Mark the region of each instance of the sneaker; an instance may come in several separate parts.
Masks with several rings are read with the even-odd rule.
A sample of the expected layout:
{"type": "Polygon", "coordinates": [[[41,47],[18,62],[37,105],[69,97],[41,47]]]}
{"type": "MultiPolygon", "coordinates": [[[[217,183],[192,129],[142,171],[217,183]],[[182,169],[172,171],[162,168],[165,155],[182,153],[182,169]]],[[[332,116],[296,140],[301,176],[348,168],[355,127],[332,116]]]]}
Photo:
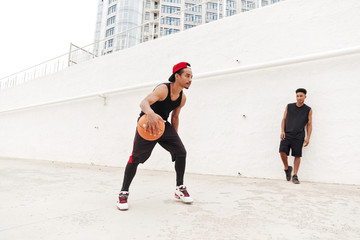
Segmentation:
{"type": "Polygon", "coordinates": [[[186,188],[186,186],[182,185],[178,186],[177,185],[175,192],[175,198],[178,199],[182,200],[185,203],[192,203],[193,201],[193,200],[190,196],[186,188]]]}
{"type": "Polygon", "coordinates": [[[292,180],[293,183],[296,184],[300,184],[300,180],[299,182],[297,175],[293,175],[292,180]]]}
{"type": "Polygon", "coordinates": [[[289,180],[290,182],[291,178],[292,169],[294,169],[290,166],[289,165],[287,170],[284,170],[286,174],[286,178],[288,182],[289,180]]]}
{"type": "Polygon", "coordinates": [[[127,201],[129,193],[126,191],[121,191],[118,198],[117,204],[117,208],[120,210],[128,210],[128,205],[127,201]]]}

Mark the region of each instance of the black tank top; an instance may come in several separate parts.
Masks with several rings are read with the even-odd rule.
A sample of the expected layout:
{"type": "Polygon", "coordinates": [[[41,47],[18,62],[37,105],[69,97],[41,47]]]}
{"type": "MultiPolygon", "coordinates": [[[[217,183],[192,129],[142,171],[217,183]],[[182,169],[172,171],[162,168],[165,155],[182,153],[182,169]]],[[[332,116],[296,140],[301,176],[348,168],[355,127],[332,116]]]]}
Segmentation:
{"type": "MultiPolygon", "coordinates": [[[[154,112],[160,115],[163,119],[167,121],[168,118],[171,111],[172,111],[179,106],[180,106],[182,99],[182,95],[183,91],[181,91],[178,98],[174,101],[171,100],[171,94],[170,87],[171,87],[170,83],[163,83],[167,86],[168,90],[168,94],[166,98],[162,101],[158,101],[154,103],[150,106],[154,112]]],[[[140,116],[140,117],[145,114],[143,111],[141,111],[140,116]]]]}
{"type": "Polygon", "coordinates": [[[305,132],[304,128],[308,122],[308,116],[311,108],[305,104],[303,106],[299,107],[296,106],[296,103],[291,103],[293,104],[288,104],[287,109],[287,113],[285,125],[285,136],[288,138],[293,138],[303,140],[305,137],[305,132]]]}

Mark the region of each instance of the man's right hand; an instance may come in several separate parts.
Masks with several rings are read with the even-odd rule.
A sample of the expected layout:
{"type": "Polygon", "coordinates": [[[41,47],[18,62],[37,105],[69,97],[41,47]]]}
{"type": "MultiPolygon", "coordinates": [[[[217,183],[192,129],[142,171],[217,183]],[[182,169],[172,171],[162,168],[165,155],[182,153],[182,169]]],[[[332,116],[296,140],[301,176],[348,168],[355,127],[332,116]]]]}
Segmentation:
{"type": "Polygon", "coordinates": [[[147,114],[147,120],[145,128],[145,132],[146,132],[148,128],[151,136],[152,135],[157,136],[155,135],[160,134],[160,130],[158,122],[159,120],[165,122],[160,115],[159,115],[154,112],[152,113],[147,114]]]}
{"type": "Polygon", "coordinates": [[[285,132],[281,132],[280,139],[283,140],[285,139],[285,132]]]}

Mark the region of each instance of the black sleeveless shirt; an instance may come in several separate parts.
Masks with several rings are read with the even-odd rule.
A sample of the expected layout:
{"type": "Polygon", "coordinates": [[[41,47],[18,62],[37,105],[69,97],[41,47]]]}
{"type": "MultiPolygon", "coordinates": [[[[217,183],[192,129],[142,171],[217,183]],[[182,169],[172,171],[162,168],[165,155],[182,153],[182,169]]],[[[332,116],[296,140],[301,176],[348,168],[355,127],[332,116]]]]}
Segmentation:
{"type": "MultiPolygon", "coordinates": [[[[179,106],[180,106],[182,99],[182,95],[183,91],[181,91],[178,98],[174,101],[171,100],[171,93],[170,89],[171,87],[170,83],[163,83],[167,86],[168,90],[168,94],[166,98],[162,101],[158,101],[154,103],[150,106],[155,113],[160,115],[163,119],[167,121],[168,118],[171,111],[172,111],[179,106]]],[[[143,111],[141,111],[140,116],[140,117],[145,114],[143,111]]]]}
{"type": "Polygon", "coordinates": [[[287,108],[287,112],[285,126],[285,136],[288,138],[293,138],[297,139],[302,140],[305,138],[305,132],[304,128],[308,122],[308,116],[311,109],[310,107],[305,104],[303,106],[299,107],[295,104],[297,103],[291,103],[293,104],[288,104],[287,108]]]}

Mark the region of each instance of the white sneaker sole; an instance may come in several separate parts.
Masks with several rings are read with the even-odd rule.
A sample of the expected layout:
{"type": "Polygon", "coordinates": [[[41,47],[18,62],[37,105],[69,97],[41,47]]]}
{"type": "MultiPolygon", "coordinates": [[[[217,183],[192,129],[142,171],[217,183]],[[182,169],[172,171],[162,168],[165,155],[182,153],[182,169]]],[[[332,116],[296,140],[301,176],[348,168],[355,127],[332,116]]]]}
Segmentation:
{"type": "Polygon", "coordinates": [[[175,198],[182,201],[183,202],[187,204],[189,204],[193,203],[193,199],[191,198],[186,198],[178,196],[175,192],[175,198]]]}
{"type": "Polygon", "coordinates": [[[121,211],[125,211],[128,210],[128,204],[121,204],[117,203],[117,209],[121,211]]]}

